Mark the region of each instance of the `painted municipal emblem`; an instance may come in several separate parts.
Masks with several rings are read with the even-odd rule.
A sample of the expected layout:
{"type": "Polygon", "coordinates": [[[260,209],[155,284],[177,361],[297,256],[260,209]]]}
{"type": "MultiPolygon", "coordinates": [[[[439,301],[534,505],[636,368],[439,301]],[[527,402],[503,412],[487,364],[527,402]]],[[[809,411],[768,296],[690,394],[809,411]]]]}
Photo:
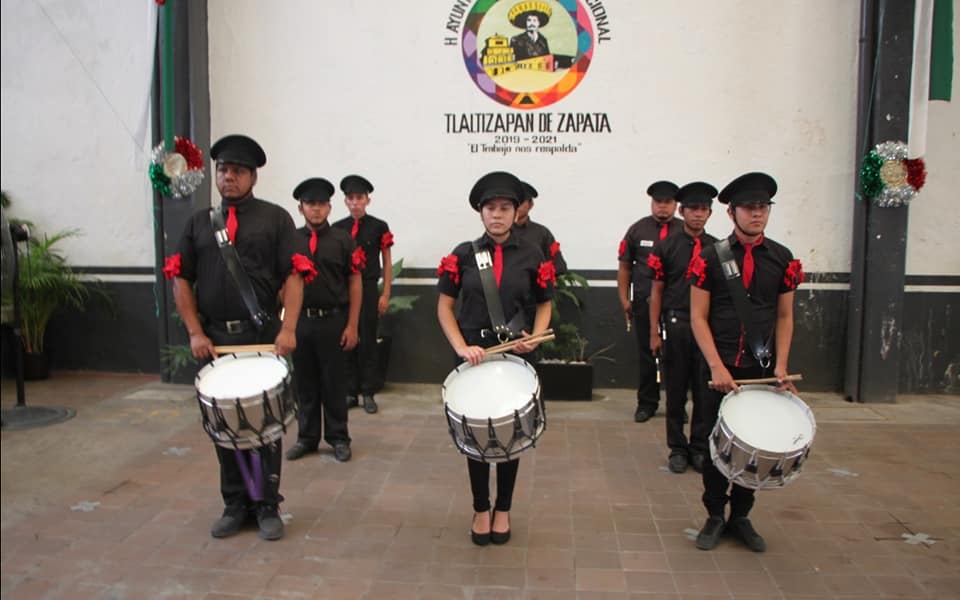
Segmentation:
{"type": "Polygon", "coordinates": [[[465,64],[472,79],[482,92],[499,103],[518,109],[537,109],[553,104],[574,90],[583,79],[592,59],[594,43],[590,14],[580,0],[478,0],[468,14],[463,27],[462,47],[465,64]]]}

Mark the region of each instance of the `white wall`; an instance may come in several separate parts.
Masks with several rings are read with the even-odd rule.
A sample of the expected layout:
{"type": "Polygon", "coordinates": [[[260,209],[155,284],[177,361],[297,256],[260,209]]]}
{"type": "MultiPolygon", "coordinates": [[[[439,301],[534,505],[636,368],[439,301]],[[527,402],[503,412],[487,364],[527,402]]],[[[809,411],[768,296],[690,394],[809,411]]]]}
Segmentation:
{"type": "MultiPolygon", "coordinates": [[[[827,0],[779,2],[605,2],[612,39],[596,46],[593,63],[579,87],[561,101],[537,112],[605,112],[610,118],[612,134],[563,134],[561,142],[583,143],[576,155],[498,157],[468,152],[468,142],[493,142],[493,134],[447,134],[443,113],[512,112],[481,94],[467,75],[459,47],[443,46],[444,25],[453,2],[257,2],[253,0],[210,0],[209,13],[212,136],[244,131],[264,144],[269,162],[261,172],[258,194],[296,210],[289,192],[303,177],[321,175],[335,180],[353,170],[367,174],[377,187],[371,212],[389,221],[398,237],[394,253],[416,267],[431,267],[457,242],[480,234],[478,218],[466,205],[467,192],[478,175],[493,169],[512,170],[542,191],[533,218],[549,225],[561,241],[572,267],[614,269],[616,245],[629,224],[649,211],[644,189],[654,179],[669,178],[680,183],[702,178],[720,187],[747,170],[766,170],[778,179],[781,190],[768,234],[792,246],[809,271],[849,271],[855,116],[858,3],[827,0]]],[[[707,227],[716,235],[729,232],[729,220],[719,209],[707,227]]],[[[338,198],[334,217],[347,214],[338,198]]]]}
{"type": "MultiPolygon", "coordinates": [[[[4,0],[0,5],[2,57],[0,116],[2,168],[2,187],[14,199],[10,214],[33,221],[39,232],[51,233],[68,228],[79,228],[85,236],[67,241],[62,245],[73,265],[148,266],[153,264],[152,192],[145,172],[149,154],[138,137],[145,121],[152,65],[154,2],[115,0],[104,2],[79,2],[64,0],[4,0]]],[[[149,145],[149,126],[144,141],[149,145]]]]}

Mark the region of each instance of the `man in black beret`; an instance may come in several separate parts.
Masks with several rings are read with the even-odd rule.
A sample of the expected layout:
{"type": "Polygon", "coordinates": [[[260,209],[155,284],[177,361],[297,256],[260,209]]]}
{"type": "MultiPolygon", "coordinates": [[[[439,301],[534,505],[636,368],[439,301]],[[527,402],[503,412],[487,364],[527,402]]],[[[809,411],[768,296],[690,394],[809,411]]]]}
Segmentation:
{"type": "MultiPolygon", "coordinates": [[[[195,358],[205,360],[216,359],[214,346],[259,344],[272,342],[278,355],[289,355],[296,347],[296,331],[303,295],[303,275],[310,275],[293,246],[295,227],[289,213],[281,207],[254,197],[253,188],[257,180],[257,169],[266,163],[265,151],[252,139],[243,135],[228,135],[213,144],[210,154],[216,165],[216,184],[221,197],[227,235],[249,280],[258,305],[266,318],[258,322],[243,299],[243,292],[230,273],[215,237],[209,209],[200,208],[187,223],[176,254],[167,258],[164,272],[168,279],[174,279],[174,296],[178,312],[190,336],[190,347],[195,358]],[[277,301],[280,288],[284,289],[282,323],[277,316],[281,308],[277,301]]],[[[283,536],[283,525],[278,512],[282,448],[282,438],[261,447],[242,451],[215,446],[220,466],[221,492],[225,505],[223,515],[212,527],[211,536],[219,538],[233,535],[252,517],[256,518],[261,539],[274,540],[283,536]],[[246,461],[252,470],[257,463],[252,453],[258,454],[264,473],[251,475],[251,482],[262,481],[262,500],[256,500],[248,492],[245,468],[238,461],[246,461]]]]}
{"type": "Polygon", "coordinates": [[[318,275],[304,287],[303,307],[297,329],[297,347],[293,354],[294,372],[299,401],[297,442],[286,452],[287,460],[296,460],[317,450],[321,437],[333,447],[335,459],[343,463],[351,458],[350,439],[347,426],[346,386],[344,371],[346,353],[357,346],[362,283],[359,270],[351,262],[356,243],[345,230],[331,227],[328,221],[334,186],[324,178],[311,178],[300,183],[293,192],[293,197],[299,201],[299,212],[304,216],[305,226],[297,230],[295,249],[310,259],[318,275]]]}
{"type": "Polygon", "coordinates": [[[367,213],[374,187],[366,178],[358,175],[348,175],[341,180],[340,184],[350,216],[335,222],[333,226],[348,231],[357,246],[352,259],[362,278],[362,296],[359,327],[359,344],[347,357],[347,403],[349,407],[358,406],[358,396],[362,397],[364,410],[371,414],[376,413],[378,408],[374,395],[382,384],[378,375],[377,334],[379,319],[388,310],[392,287],[392,249],[394,238],[387,223],[367,213]],[[382,273],[383,288],[381,293],[378,285],[382,273]]]}
{"type": "MultiPolygon", "coordinates": [[[[787,379],[789,351],[792,340],[794,291],[803,279],[802,266],[789,249],[764,235],[777,185],[773,178],[764,173],[752,172],[736,178],[721,191],[718,201],[728,205],[727,212],[735,228],[727,238],[704,250],[700,260],[691,262],[693,284],[690,298],[691,328],[708,367],[711,388],[703,388],[701,405],[706,429],[711,430],[717,421],[720,404],[726,393],[740,389],[735,380],[775,376],[780,383],[777,390],[797,391],[787,379]],[[732,294],[745,291],[749,325],[741,320],[732,294]],[[732,257],[727,263],[721,264],[720,246],[728,244],[732,257]],[[761,333],[757,345],[747,331],[761,333]]],[[[710,461],[705,461],[702,476],[704,488],[703,501],[709,516],[696,541],[697,548],[713,550],[725,528],[754,552],[764,552],[767,544],[754,529],[748,515],[755,501],[754,490],[733,483],[710,461]],[[725,520],[725,506],[730,503],[730,517],[725,520]]]]}
{"type": "Polygon", "coordinates": [[[628,325],[634,329],[638,345],[638,374],[637,407],[634,417],[636,422],[646,422],[656,413],[659,403],[659,391],[656,362],[650,348],[650,331],[648,302],[651,285],[651,272],[647,264],[647,258],[655,243],[682,229],[682,220],[675,218],[677,204],[675,198],[678,187],[670,181],[658,181],[648,186],[647,193],[651,199],[651,215],[644,217],[630,226],[620,243],[618,251],[618,297],[628,325]]]}
{"type": "Polygon", "coordinates": [[[649,303],[650,349],[654,355],[662,355],[666,392],[666,438],[670,453],[668,466],[673,473],[683,473],[690,463],[696,472],[701,472],[708,452],[707,439],[709,432],[704,426],[700,408],[702,359],[690,328],[689,302],[692,279],[691,263],[699,258],[704,249],[717,240],[703,229],[712,212],[712,200],[717,194],[716,188],[706,182],[694,182],[681,187],[676,195],[683,221],[682,231],[656,243],[647,259],[653,278],[649,303]],[[685,409],[688,389],[692,391],[693,407],[690,440],[684,433],[685,409]],[[660,326],[665,330],[665,341],[659,332],[660,326]]]}

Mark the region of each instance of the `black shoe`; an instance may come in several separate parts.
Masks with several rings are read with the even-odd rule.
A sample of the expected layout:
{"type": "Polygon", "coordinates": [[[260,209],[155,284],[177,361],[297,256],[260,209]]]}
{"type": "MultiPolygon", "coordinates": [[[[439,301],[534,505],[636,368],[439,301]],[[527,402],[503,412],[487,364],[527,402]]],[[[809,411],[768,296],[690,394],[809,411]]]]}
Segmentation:
{"type": "Polygon", "coordinates": [[[241,507],[226,507],[222,516],[215,522],[211,528],[211,536],[215,538],[225,538],[237,534],[247,521],[248,517],[248,513],[246,509],[241,507]]]}
{"type": "Polygon", "coordinates": [[[308,454],[317,452],[317,448],[315,446],[311,446],[304,442],[298,441],[292,447],[287,450],[286,455],[287,460],[294,461],[299,459],[308,454]]]}
{"type": "Polygon", "coordinates": [[[369,414],[373,414],[378,411],[378,407],[375,400],[373,395],[364,394],[362,397],[363,401],[363,407],[365,411],[369,414]]]}
{"type": "Polygon", "coordinates": [[[346,404],[348,409],[353,408],[359,406],[358,396],[354,395],[347,395],[346,398],[346,404]]]}
{"type": "Polygon", "coordinates": [[[509,528],[504,532],[499,532],[492,530],[492,518],[491,520],[491,527],[490,540],[493,544],[500,545],[505,544],[509,541],[511,536],[511,532],[509,528]]]}
{"type": "Polygon", "coordinates": [[[258,537],[265,540],[276,540],[282,538],[284,533],[284,525],[279,515],[277,505],[273,504],[263,504],[258,508],[257,515],[257,520],[259,529],[258,533],[258,537]]]}
{"type": "Polygon", "coordinates": [[[351,449],[348,443],[338,443],[334,445],[334,455],[336,460],[340,462],[346,462],[350,460],[352,455],[351,449]]]}
{"type": "MultiPolygon", "coordinates": [[[[476,545],[481,546],[485,546],[489,544],[491,540],[491,533],[483,533],[483,534],[475,532],[472,528],[472,523],[471,525],[471,536],[472,542],[476,545]]],[[[491,520],[491,526],[492,524],[492,518],[491,520]]]]}
{"type": "Polygon", "coordinates": [[[669,470],[674,473],[683,473],[686,471],[688,464],[688,459],[686,454],[681,452],[682,453],[675,453],[670,455],[668,463],[669,470]]]}
{"type": "Polygon", "coordinates": [[[722,517],[716,516],[710,516],[701,530],[698,534],[696,541],[696,547],[702,550],[711,550],[715,548],[719,541],[724,529],[724,522],[722,517]]]}
{"type": "Polygon", "coordinates": [[[765,541],[755,530],[747,517],[739,517],[730,519],[727,525],[727,530],[735,537],[751,550],[755,552],[765,552],[767,547],[765,541]]]}
{"type": "Polygon", "coordinates": [[[637,407],[634,417],[635,422],[640,423],[646,422],[655,414],[655,410],[651,411],[651,410],[645,407],[637,407]]]}
{"type": "Polygon", "coordinates": [[[703,473],[704,464],[706,460],[706,455],[701,452],[691,452],[689,461],[691,466],[695,472],[699,473],[703,473]]]}

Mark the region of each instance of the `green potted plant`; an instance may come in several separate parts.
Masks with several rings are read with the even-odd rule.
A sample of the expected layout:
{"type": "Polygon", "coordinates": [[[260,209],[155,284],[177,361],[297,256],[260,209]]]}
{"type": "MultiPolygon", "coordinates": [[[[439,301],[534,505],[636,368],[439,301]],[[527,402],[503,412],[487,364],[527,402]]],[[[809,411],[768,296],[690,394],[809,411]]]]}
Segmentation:
{"type": "Polygon", "coordinates": [[[19,287],[21,302],[22,339],[24,347],[25,375],[26,379],[43,379],[49,377],[49,361],[45,346],[45,334],[50,320],[60,308],[71,307],[82,310],[92,295],[96,294],[106,298],[105,292],[95,285],[81,280],[78,274],[71,269],[57,245],[64,239],[80,235],[78,229],[60,231],[52,236],[31,237],[27,243],[27,250],[19,255],[19,287]]]}
{"type": "MultiPolygon", "coordinates": [[[[392,343],[392,337],[381,327],[377,339],[377,392],[381,389],[385,383],[392,343]]],[[[385,317],[387,317],[411,310],[419,296],[415,295],[391,295],[385,317]]],[[[403,257],[392,263],[392,281],[399,279],[403,271],[403,257]]],[[[383,293],[383,285],[382,280],[379,285],[379,293],[383,293]]],[[[379,323],[383,324],[383,318],[379,323]]]]}
{"type": "Polygon", "coordinates": [[[562,304],[570,304],[579,312],[584,304],[575,291],[589,288],[587,280],[576,273],[568,272],[557,277],[552,305],[551,327],[556,337],[555,340],[542,344],[541,357],[537,362],[536,367],[540,380],[542,397],[549,400],[591,400],[593,385],[593,360],[614,360],[602,354],[613,348],[613,344],[601,348],[593,352],[587,353],[588,340],[582,336],[576,323],[564,320],[560,308],[562,304]]]}

